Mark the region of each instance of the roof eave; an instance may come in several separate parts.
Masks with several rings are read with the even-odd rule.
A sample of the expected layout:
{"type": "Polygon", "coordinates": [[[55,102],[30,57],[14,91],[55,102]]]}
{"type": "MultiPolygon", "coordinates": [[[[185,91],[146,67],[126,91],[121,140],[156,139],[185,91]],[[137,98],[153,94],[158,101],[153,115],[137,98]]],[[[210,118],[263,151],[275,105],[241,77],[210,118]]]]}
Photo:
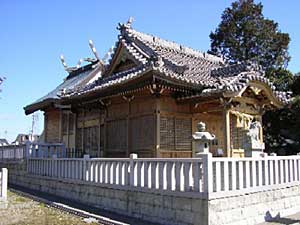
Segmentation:
{"type": "Polygon", "coordinates": [[[31,104],[26,106],[23,108],[25,112],[25,115],[28,115],[33,113],[39,110],[42,110],[46,108],[47,107],[51,106],[51,105],[60,101],[60,99],[55,99],[51,98],[53,99],[47,99],[43,101],[36,103],[31,104]]]}

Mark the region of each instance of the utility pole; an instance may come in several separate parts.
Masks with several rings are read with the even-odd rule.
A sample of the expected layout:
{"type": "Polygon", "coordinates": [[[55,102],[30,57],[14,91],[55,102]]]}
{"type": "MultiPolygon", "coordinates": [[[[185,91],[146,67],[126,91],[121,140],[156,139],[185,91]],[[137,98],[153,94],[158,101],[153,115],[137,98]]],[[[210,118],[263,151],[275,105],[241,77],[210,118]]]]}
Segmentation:
{"type": "Polygon", "coordinates": [[[38,121],[38,114],[35,114],[35,112],[32,116],[32,124],[31,128],[30,133],[31,138],[30,138],[33,142],[33,138],[35,133],[36,126],[38,121]]]}

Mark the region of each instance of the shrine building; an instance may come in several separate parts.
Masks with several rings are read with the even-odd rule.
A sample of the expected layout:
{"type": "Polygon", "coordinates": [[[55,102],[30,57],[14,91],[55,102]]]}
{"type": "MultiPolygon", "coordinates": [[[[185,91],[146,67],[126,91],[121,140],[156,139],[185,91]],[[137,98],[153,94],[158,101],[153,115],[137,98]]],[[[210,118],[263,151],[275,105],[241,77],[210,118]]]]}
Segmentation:
{"type": "Polygon", "coordinates": [[[249,145],[249,132],[252,126],[256,129],[256,144],[259,148],[263,148],[262,116],[264,112],[282,107],[288,102],[289,96],[284,92],[277,91],[273,84],[265,76],[261,68],[248,62],[242,62],[238,64],[229,64],[221,58],[210,54],[197,51],[179,44],[137,31],[132,28],[132,22],[130,19],[127,23],[118,25],[119,35],[116,43],[110,54],[110,59],[106,61],[100,59],[92,42],[89,43],[96,58],[86,58],[80,61],[76,67],[68,67],[62,57],[63,63],[68,75],[63,82],[50,93],[24,108],[27,115],[39,110],[44,111],[44,143],[64,143],[70,155],[78,157],[88,154],[92,157],[128,157],[130,153],[137,153],[139,157],[172,157],[176,158],[193,157],[193,148],[192,135],[196,130],[196,126],[200,121],[205,123],[207,130],[217,137],[211,143],[210,150],[214,156],[243,157],[251,154],[253,146],[249,145]],[[82,61],[86,64],[81,66],[82,61]]]}

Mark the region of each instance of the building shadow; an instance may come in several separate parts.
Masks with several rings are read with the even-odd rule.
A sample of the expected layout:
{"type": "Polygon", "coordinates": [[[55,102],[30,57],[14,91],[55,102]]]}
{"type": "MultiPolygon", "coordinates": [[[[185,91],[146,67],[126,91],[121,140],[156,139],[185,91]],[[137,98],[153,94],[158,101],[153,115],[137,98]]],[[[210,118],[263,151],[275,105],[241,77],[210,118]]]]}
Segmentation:
{"type": "Polygon", "coordinates": [[[273,217],[270,212],[271,211],[267,211],[265,215],[265,221],[268,222],[276,223],[284,225],[287,225],[300,224],[300,220],[296,219],[289,218],[285,218],[280,216],[280,213],[279,213],[275,216],[273,217]]]}

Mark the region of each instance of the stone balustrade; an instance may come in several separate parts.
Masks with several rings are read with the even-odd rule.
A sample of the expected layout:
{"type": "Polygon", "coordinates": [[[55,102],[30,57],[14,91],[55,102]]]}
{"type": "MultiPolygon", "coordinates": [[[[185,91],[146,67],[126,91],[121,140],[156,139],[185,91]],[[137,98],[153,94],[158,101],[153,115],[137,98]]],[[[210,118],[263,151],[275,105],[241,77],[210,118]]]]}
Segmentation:
{"type": "Polygon", "coordinates": [[[28,160],[27,169],[29,174],[51,177],[57,179],[68,179],[108,186],[115,188],[132,188],[140,190],[147,190],[196,195],[205,198],[217,198],[227,196],[232,196],[280,187],[296,185],[300,185],[300,156],[268,156],[261,158],[213,158],[209,152],[208,154],[199,154],[197,158],[186,158],[182,159],[166,158],[138,158],[136,154],[131,154],[131,158],[91,158],[87,155],[83,158],[78,159],[62,158],[31,158],[28,160]]]}
{"type": "Polygon", "coordinates": [[[0,146],[0,161],[11,160],[19,160],[26,159],[30,157],[39,158],[46,158],[51,157],[55,154],[59,157],[65,157],[66,155],[66,149],[63,143],[33,143],[29,141],[25,143],[27,144],[10,145],[0,146]]]}

